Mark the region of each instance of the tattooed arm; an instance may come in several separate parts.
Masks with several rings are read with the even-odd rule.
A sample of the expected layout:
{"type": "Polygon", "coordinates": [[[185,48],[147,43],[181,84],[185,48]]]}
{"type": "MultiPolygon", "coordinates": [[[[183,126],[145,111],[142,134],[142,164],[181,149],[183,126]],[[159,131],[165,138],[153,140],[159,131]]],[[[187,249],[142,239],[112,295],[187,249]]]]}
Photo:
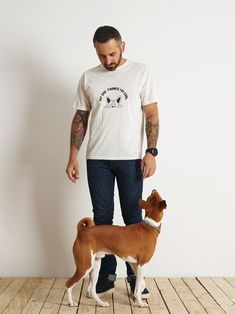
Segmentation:
{"type": "Polygon", "coordinates": [[[87,128],[89,115],[90,111],[77,110],[72,121],[71,129],[70,146],[70,153],[69,160],[66,171],[69,179],[73,182],[76,183],[76,181],[79,177],[79,169],[78,165],[77,156],[85,136],[87,128]]]}
{"type": "MultiPolygon", "coordinates": [[[[146,126],[145,128],[147,140],[147,144],[148,148],[151,148],[156,147],[158,138],[159,130],[158,108],[156,103],[153,103],[143,107],[143,110],[145,114],[146,122],[146,126]]],[[[143,175],[143,179],[144,179],[153,175],[156,169],[156,160],[154,156],[149,153],[146,153],[142,161],[141,166],[142,171],[143,175]]]]}
{"type": "Polygon", "coordinates": [[[143,109],[145,113],[146,119],[146,127],[145,127],[147,139],[147,144],[148,148],[151,148],[156,147],[158,138],[159,130],[159,124],[158,115],[157,104],[152,104],[148,106],[145,106],[149,108],[144,109],[146,108],[143,109]]]}

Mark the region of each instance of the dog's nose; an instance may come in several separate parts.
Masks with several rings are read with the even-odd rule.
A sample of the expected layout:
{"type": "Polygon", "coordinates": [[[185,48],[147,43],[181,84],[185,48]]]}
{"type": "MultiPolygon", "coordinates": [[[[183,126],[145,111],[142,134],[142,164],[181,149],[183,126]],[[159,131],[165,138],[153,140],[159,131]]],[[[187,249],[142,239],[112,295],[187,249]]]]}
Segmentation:
{"type": "Polygon", "coordinates": [[[152,194],[158,191],[155,189],[153,189],[152,192],[152,194]]]}

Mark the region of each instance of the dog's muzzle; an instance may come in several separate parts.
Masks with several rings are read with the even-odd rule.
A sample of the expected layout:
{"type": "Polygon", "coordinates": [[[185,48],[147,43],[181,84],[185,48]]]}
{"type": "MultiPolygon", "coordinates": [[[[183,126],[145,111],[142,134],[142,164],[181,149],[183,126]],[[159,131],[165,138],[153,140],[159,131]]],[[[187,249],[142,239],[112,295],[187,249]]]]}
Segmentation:
{"type": "Polygon", "coordinates": [[[158,191],[155,189],[153,189],[152,192],[152,194],[158,191]]]}

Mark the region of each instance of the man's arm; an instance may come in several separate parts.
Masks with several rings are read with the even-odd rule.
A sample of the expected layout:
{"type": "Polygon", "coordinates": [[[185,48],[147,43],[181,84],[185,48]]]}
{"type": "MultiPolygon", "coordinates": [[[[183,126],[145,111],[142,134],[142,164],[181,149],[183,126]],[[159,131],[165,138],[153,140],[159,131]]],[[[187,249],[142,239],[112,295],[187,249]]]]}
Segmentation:
{"type": "Polygon", "coordinates": [[[79,171],[77,157],[79,151],[85,136],[87,129],[89,115],[90,111],[77,110],[72,121],[71,129],[70,144],[70,153],[68,165],[66,171],[69,178],[72,182],[76,183],[76,181],[79,177],[79,171]]]}
{"type": "Polygon", "coordinates": [[[147,144],[148,148],[156,147],[158,138],[159,130],[159,125],[158,112],[157,105],[158,104],[154,103],[143,107],[143,110],[145,114],[146,120],[146,130],[147,144]]]}
{"type": "MultiPolygon", "coordinates": [[[[145,128],[147,140],[147,144],[148,148],[156,148],[159,132],[159,123],[158,112],[157,103],[153,103],[142,107],[145,115],[146,121],[146,126],[145,128]]],[[[143,175],[143,179],[144,179],[153,175],[156,169],[156,161],[154,156],[150,153],[146,153],[142,161],[142,165],[141,166],[143,175]]]]}

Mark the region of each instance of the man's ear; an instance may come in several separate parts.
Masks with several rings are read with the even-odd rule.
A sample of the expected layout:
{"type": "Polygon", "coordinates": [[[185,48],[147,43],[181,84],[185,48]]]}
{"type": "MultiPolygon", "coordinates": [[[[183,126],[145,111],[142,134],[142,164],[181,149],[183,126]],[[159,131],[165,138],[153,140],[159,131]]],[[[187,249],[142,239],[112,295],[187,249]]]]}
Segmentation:
{"type": "Polygon", "coordinates": [[[143,200],[139,200],[139,202],[138,203],[141,208],[146,209],[147,207],[147,202],[143,200]]]}
{"type": "Polygon", "coordinates": [[[125,50],[125,42],[123,40],[121,44],[121,48],[122,54],[125,50]]]}
{"type": "Polygon", "coordinates": [[[163,200],[159,202],[159,208],[161,209],[165,209],[167,206],[166,202],[167,201],[163,200]]]}

